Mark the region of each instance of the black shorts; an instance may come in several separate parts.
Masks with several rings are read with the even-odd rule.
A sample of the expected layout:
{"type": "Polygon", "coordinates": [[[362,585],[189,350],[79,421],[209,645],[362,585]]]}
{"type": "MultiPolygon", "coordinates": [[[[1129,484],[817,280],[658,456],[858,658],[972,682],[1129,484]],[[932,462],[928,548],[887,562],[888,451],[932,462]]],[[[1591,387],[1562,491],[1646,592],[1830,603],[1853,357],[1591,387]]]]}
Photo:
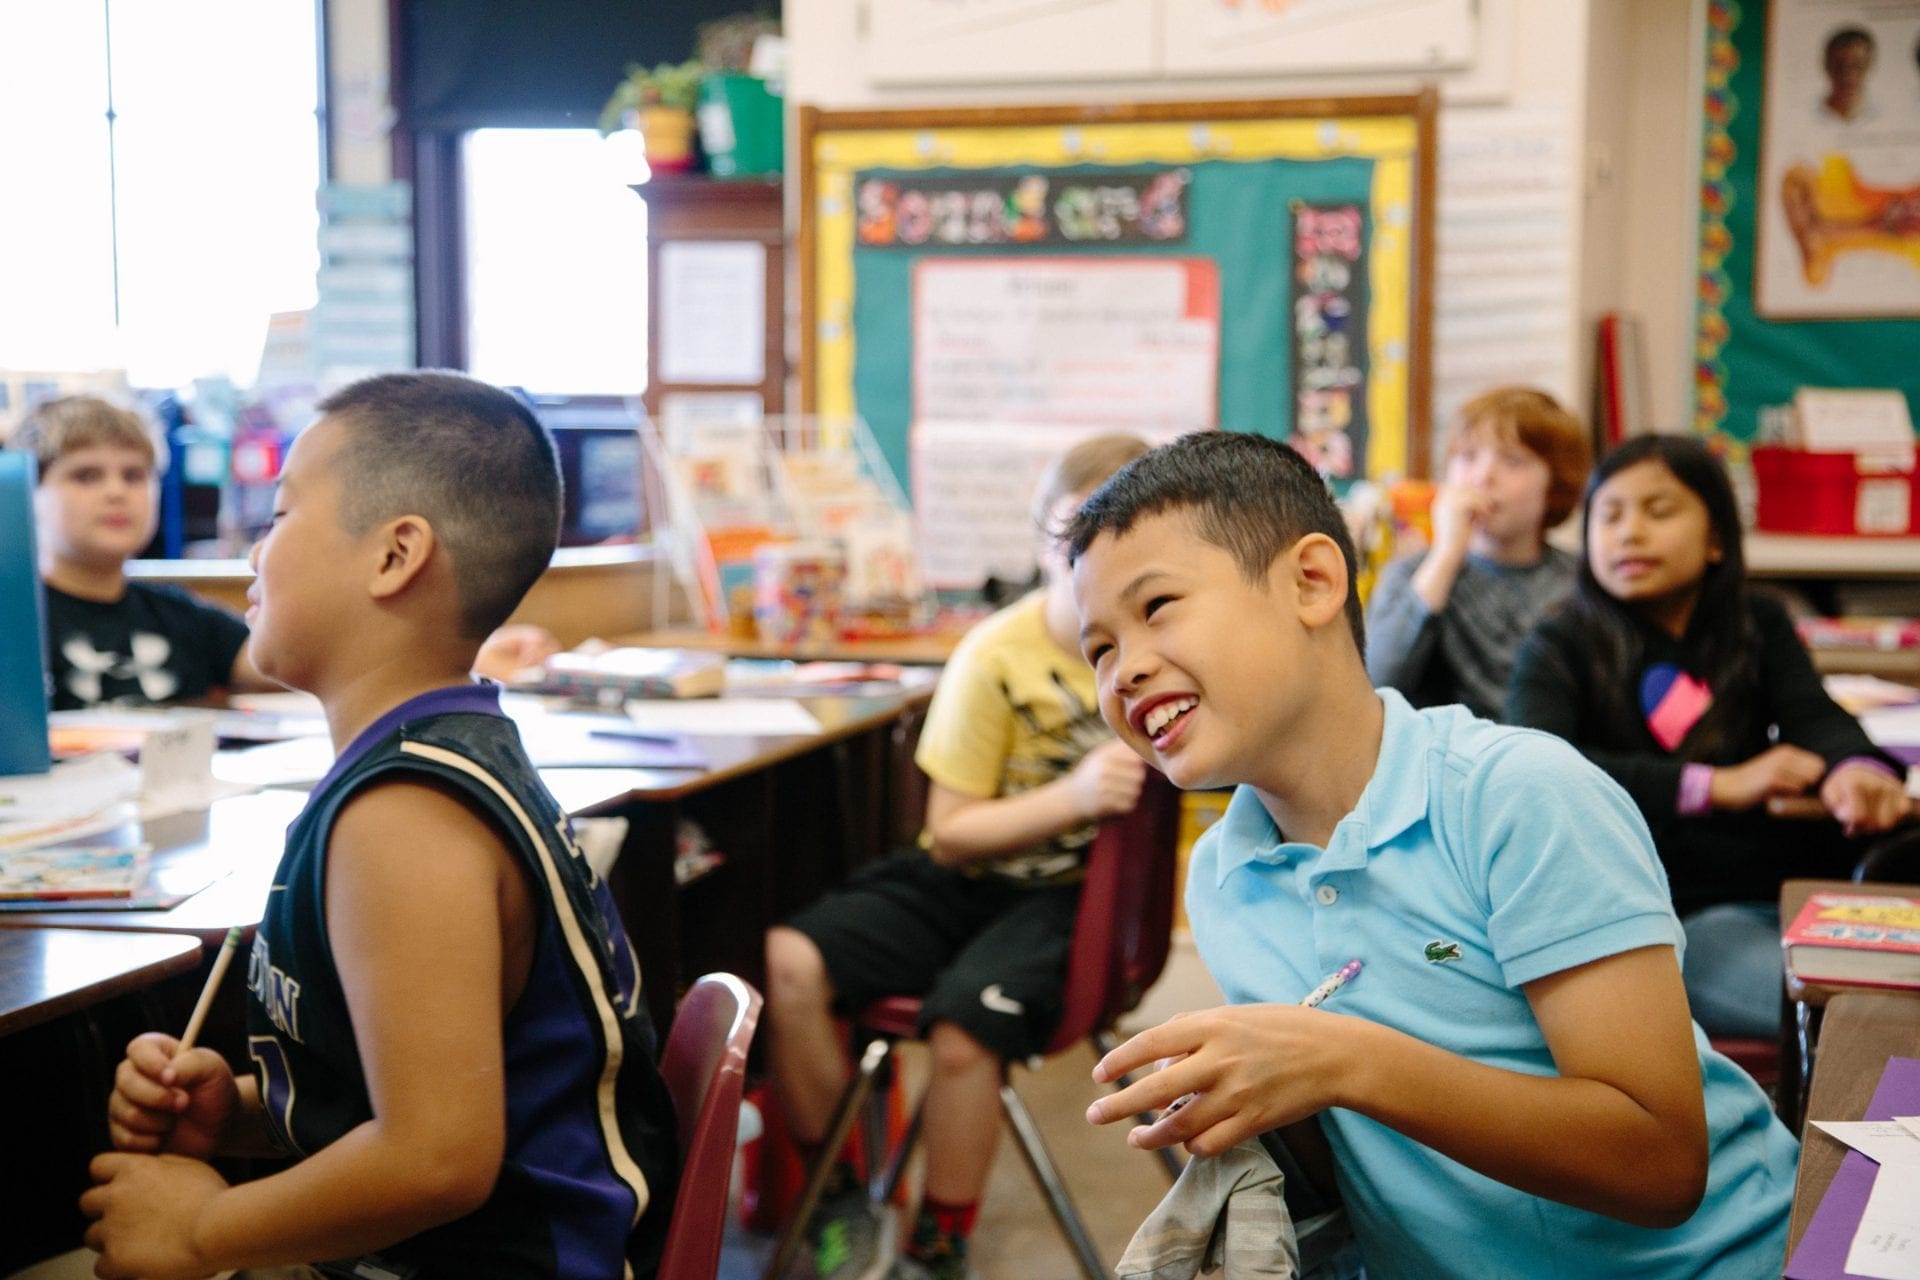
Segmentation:
{"type": "Polygon", "coordinates": [[[917,850],[872,863],[788,921],[790,926],[809,936],[823,955],[839,1013],[853,1012],[884,996],[922,996],[921,1033],[936,1021],[952,1022],[1004,1058],[1024,1058],[1044,1051],[1060,1019],[1065,972],[1081,887],[1077,884],[1027,887],[991,874],[975,876],[940,866],[917,850]]]}

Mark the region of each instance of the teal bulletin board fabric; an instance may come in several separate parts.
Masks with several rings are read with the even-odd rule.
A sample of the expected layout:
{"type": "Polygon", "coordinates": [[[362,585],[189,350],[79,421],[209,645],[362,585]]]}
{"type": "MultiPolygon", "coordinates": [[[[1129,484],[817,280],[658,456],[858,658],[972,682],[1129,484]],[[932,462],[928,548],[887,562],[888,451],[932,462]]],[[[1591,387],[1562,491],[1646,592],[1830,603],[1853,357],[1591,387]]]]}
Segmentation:
{"type": "MultiPolygon", "coordinates": [[[[1372,239],[1370,208],[1374,161],[1358,157],[1334,157],[1323,160],[1204,161],[1181,165],[1193,175],[1188,197],[1189,233],[1184,241],[1164,245],[1086,248],[997,246],[927,249],[857,247],[854,251],[854,388],[858,410],[903,489],[910,488],[907,440],[912,408],[911,280],[914,263],[928,256],[1120,256],[1210,257],[1217,265],[1221,284],[1218,425],[1285,439],[1291,431],[1292,202],[1354,202],[1363,210],[1365,239],[1372,239]]],[[[925,178],[944,175],[1018,174],[1031,169],[897,171],[878,168],[861,172],[861,177],[925,178]]],[[[1050,174],[1072,174],[1074,167],[1048,167],[1050,174]]],[[[1113,173],[1112,166],[1098,166],[1088,172],[1113,173]]]]}
{"type": "Polygon", "coordinates": [[[1696,430],[1745,445],[1755,434],[1760,408],[1790,403],[1800,386],[1898,388],[1905,393],[1913,420],[1920,425],[1920,319],[1767,320],[1754,313],[1755,240],[1766,47],[1765,0],[1711,0],[1708,6],[1698,274],[1693,422],[1696,430]]]}

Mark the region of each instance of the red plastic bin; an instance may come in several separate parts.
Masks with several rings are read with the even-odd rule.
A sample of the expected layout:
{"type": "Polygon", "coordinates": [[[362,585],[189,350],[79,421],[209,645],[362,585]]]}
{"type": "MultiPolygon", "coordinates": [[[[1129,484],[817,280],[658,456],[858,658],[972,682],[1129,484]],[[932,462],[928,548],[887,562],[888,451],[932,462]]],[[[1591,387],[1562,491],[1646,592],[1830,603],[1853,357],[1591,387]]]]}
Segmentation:
{"type": "Polygon", "coordinates": [[[1814,452],[1781,446],[1758,446],[1751,451],[1757,491],[1756,527],[1765,532],[1849,536],[1913,536],[1920,533],[1920,481],[1914,470],[1862,473],[1852,452],[1814,452]]]}

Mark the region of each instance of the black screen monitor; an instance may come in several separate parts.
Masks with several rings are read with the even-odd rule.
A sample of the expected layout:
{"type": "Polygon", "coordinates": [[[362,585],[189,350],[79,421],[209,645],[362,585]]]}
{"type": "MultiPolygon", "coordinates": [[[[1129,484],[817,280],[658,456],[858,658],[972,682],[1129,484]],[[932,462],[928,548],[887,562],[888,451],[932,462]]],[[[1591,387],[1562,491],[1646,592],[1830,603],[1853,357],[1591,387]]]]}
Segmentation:
{"type": "Polygon", "coordinates": [[[554,437],[565,493],[559,546],[568,547],[633,541],[642,519],[641,474],[642,451],[637,408],[625,396],[528,396],[536,414],[554,437]]]}

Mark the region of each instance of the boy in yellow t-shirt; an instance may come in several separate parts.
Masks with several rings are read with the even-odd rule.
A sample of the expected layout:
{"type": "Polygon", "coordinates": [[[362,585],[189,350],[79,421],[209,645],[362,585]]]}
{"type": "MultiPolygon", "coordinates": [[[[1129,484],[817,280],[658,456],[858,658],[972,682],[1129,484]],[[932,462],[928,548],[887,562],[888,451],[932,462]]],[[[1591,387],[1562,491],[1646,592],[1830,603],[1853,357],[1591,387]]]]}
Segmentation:
{"type": "Polygon", "coordinates": [[[887,995],[919,995],[934,1068],[923,1121],[927,1160],[924,1198],[904,1257],[895,1261],[880,1217],[848,1164],[841,1164],[809,1226],[810,1253],[797,1274],[843,1280],[882,1276],[954,1280],[966,1274],[966,1246],[995,1150],[1001,1063],[1042,1050],[1057,1023],[1084,853],[1099,819],[1132,811],[1145,768],[1101,723],[1091,671],[1077,651],[1078,618],[1055,534],[1088,493],[1148,447],[1130,435],[1088,439],[1065,454],[1044,477],[1035,501],[1043,587],[982,622],[965,638],[941,674],[915,759],[931,781],[923,852],[884,860],[768,934],[767,953],[769,1055],[780,1102],[809,1164],[817,1157],[850,1069],[831,1018],[887,995]]]}

